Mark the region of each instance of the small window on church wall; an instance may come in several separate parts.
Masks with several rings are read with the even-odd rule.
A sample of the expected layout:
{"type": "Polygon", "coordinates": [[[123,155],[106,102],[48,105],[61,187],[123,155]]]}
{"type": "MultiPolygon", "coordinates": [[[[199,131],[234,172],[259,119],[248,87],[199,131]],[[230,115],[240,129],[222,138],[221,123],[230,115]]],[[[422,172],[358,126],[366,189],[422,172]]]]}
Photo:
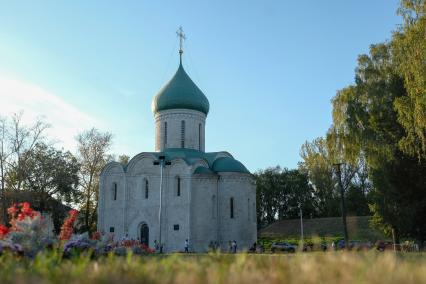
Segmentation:
{"type": "Polygon", "coordinates": [[[117,200],[117,183],[113,183],[113,193],[112,191],[113,195],[113,200],[117,200]]]}
{"type": "Polygon", "coordinates": [[[149,186],[148,181],[149,180],[145,179],[145,199],[148,199],[149,193],[149,186]]]}
{"type": "Polygon", "coordinates": [[[181,194],[181,179],[179,176],[177,179],[177,196],[180,196],[181,194]]]}
{"type": "Polygon", "coordinates": [[[110,232],[113,233],[114,233],[114,227],[110,227],[110,232]]]}
{"type": "Polygon", "coordinates": [[[199,142],[198,140],[199,144],[199,149],[201,152],[201,132],[202,134],[201,128],[202,126],[200,122],[199,126],[199,130],[198,128],[199,132],[199,136],[198,134],[199,142]]]}
{"type": "Polygon", "coordinates": [[[181,123],[181,148],[184,148],[185,146],[185,121],[182,120],[181,123]]]}
{"type": "Polygon", "coordinates": [[[234,218],[234,198],[230,198],[230,218],[234,218]]]}
{"type": "Polygon", "coordinates": [[[164,122],[164,148],[166,148],[167,142],[167,122],[164,122]]]}

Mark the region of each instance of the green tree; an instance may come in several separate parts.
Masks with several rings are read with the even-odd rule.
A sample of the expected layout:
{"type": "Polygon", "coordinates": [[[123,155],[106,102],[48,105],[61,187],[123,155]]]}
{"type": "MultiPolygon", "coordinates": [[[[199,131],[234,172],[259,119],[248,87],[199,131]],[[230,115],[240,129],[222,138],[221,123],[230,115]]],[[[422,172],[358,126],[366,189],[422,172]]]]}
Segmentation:
{"type": "Polygon", "coordinates": [[[37,143],[31,151],[27,151],[22,154],[26,162],[23,171],[23,179],[22,188],[19,192],[15,192],[14,198],[21,200],[30,202],[36,210],[45,213],[49,213],[52,218],[56,232],[59,232],[63,220],[66,216],[68,206],[64,206],[63,203],[74,204],[78,201],[80,196],[78,188],[79,182],[78,174],[79,170],[79,165],[76,158],[68,151],[59,150],[50,145],[43,143],[37,143]]]}
{"type": "Polygon", "coordinates": [[[364,157],[368,168],[368,176],[372,184],[371,195],[371,208],[374,214],[374,223],[386,233],[393,229],[398,237],[413,237],[423,242],[426,231],[426,226],[422,216],[426,216],[426,197],[424,193],[426,186],[426,169],[424,163],[416,158],[401,151],[398,145],[406,133],[404,128],[398,121],[398,114],[395,108],[396,102],[408,96],[403,79],[398,73],[394,62],[389,44],[379,44],[371,46],[369,55],[361,55],[358,60],[358,66],[356,70],[355,84],[339,91],[333,100],[333,126],[338,129],[343,148],[348,157],[358,153],[364,157]]]}
{"type": "Polygon", "coordinates": [[[46,129],[50,127],[50,126],[38,118],[32,125],[26,125],[22,123],[23,112],[12,115],[9,123],[8,136],[8,144],[10,148],[11,154],[7,162],[8,166],[6,181],[8,188],[15,191],[21,190],[25,179],[26,160],[28,156],[26,153],[32,152],[37,143],[46,141],[46,138],[43,136],[46,129]]]}
{"type": "Polygon", "coordinates": [[[0,117],[0,164],[1,208],[2,206],[1,213],[4,223],[7,223],[7,218],[6,209],[8,205],[6,201],[6,193],[10,191],[21,192],[25,178],[26,162],[27,155],[24,154],[27,153],[32,152],[37,143],[45,142],[44,132],[49,126],[38,118],[33,124],[27,125],[22,122],[23,112],[13,114],[9,117],[0,117]]]}
{"type": "Polygon", "coordinates": [[[278,213],[278,207],[280,187],[280,177],[281,168],[279,166],[272,168],[268,168],[264,170],[261,170],[254,174],[255,179],[256,183],[256,192],[257,200],[256,204],[257,208],[257,223],[259,227],[265,226],[274,222],[278,213]]]}
{"type": "Polygon", "coordinates": [[[301,208],[304,216],[310,218],[316,217],[318,213],[317,210],[317,203],[313,188],[309,182],[307,174],[295,169],[291,170],[283,169],[280,176],[281,182],[281,190],[279,195],[278,220],[287,219],[292,219],[300,217],[300,208],[301,208]]]}
{"type": "Polygon", "coordinates": [[[58,150],[51,146],[39,142],[31,151],[27,151],[23,155],[26,161],[24,173],[24,177],[23,189],[37,193],[40,200],[39,210],[45,211],[46,198],[53,198],[70,203],[76,201],[79,195],[78,187],[79,181],[78,175],[79,167],[77,160],[69,151],[65,152],[58,150]]]}
{"type": "Polygon", "coordinates": [[[80,188],[83,201],[80,205],[80,210],[83,214],[84,218],[84,230],[94,231],[97,215],[99,192],[99,176],[102,169],[112,157],[108,153],[112,143],[112,134],[107,132],[103,133],[96,129],[92,128],[79,134],[77,137],[78,147],[78,153],[77,157],[80,164],[79,179],[80,177],[80,188]]]}
{"type": "Polygon", "coordinates": [[[321,217],[339,216],[340,210],[339,192],[335,185],[335,181],[333,177],[333,162],[328,149],[326,138],[320,137],[311,142],[306,142],[302,145],[300,153],[302,160],[299,164],[300,170],[306,174],[313,188],[316,199],[318,214],[321,217]]]}
{"type": "Polygon", "coordinates": [[[282,169],[279,166],[262,170],[255,173],[257,201],[257,212],[258,224],[260,227],[268,225],[278,220],[296,218],[299,216],[299,206],[301,206],[305,216],[314,217],[317,211],[313,189],[309,183],[307,175],[297,170],[282,169]]]}
{"type": "Polygon", "coordinates": [[[402,0],[399,14],[403,16],[403,24],[401,28],[394,33],[391,44],[393,59],[395,63],[397,72],[403,79],[407,95],[396,98],[394,103],[398,116],[398,120],[404,128],[405,132],[399,143],[402,150],[406,153],[417,157],[420,159],[426,159],[426,4],[424,0],[402,0]]]}
{"type": "Polygon", "coordinates": [[[118,162],[122,164],[124,166],[126,166],[128,163],[130,159],[131,158],[127,155],[123,154],[118,157],[118,162]]]}

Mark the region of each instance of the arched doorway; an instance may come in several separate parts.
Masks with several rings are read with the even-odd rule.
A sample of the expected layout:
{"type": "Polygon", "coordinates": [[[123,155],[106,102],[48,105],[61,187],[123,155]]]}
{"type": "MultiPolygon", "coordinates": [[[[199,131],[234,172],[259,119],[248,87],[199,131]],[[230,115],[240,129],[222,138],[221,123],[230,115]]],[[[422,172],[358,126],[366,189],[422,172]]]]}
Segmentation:
{"type": "Polygon", "coordinates": [[[149,229],[148,225],[144,223],[144,224],[141,225],[140,230],[140,238],[141,244],[145,244],[145,245],[149,246],[149,229]]]}

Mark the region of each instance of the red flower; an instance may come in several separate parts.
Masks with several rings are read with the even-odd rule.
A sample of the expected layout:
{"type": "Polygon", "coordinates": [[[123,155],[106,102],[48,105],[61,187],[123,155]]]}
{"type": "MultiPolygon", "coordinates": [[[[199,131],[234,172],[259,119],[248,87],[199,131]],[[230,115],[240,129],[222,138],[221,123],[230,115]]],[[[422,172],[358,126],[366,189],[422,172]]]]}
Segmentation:
{"type": "Polygon", "coordinates": [[[69,240],[73,232],[73,228],[74,224],[77,219],[78,215],[78,211],[74,209],[73,209],[69,211],[69,215],[65,220],[61,228],[61,230],[59,238],[62,240],[69,240]]]}
{"type": "Polygon", "coordinates": [[[3,239],[9,232],[9,228],[2,224],[0,224],[0,239],[3,239]]]}
{"type": "Polygon", "coordinates": [[[23,221],[26,217],[28,217],[32,219],[40,214],[39,212],[33,210],[28,202],[22,202],[24,203],[14,204],[6,210],[7,211],[9,215],[11,220],[10,223],[12,225],[11,230],[14,231],[18,230],[17,226],[17,222],[19,221],[23,221]]]}
{"type": "Polygon", "coordinates": [[[7,209],[7,213],[10,215],[15,215],[19,210],[16,206],[18,205],[14,204],[12,206],[7,209]]]}
{"type": "Polygon", "coordinates": [[[92,235],[92,240],[100,240],[101,238],[101,233],[99,232],[94,232],[92,235]]]}

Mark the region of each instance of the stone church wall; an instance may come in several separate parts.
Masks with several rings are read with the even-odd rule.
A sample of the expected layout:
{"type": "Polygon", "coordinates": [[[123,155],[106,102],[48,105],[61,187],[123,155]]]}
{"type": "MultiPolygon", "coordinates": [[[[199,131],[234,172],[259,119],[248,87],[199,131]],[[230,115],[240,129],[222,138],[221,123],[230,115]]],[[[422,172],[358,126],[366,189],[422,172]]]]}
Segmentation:
{"type": "Polygon", "coordinates": [[[181,148],[181,121],[185,121],[185,148],[203,151],[205,150],[205,128],[206,116],[202,112],[190,110],[178,109],[168,110],[158,112],[155,116],[156,131],[155,140],[155,151],[162,151],[166,148],[181,148]],[[167,122],[167,143],[165,143],[165,122],[167,122]],[[201,123],[201,129],[198,127],[201,123]]]}
{"type": "Polygon", "coordinates": [[[136,239],[140,238],[141,228],[144,223],[149,227],[149,246],[154,247],[154,241],[158,235],[158,211],[159,203],[160,167],[152,164],[156,160],[154,156],[149,154],[143,154],[139,157],[135,157],[129,164],[126,175],[127,179],[126,228],[130,238],[136,239]],[[145,194],[146,185],[148,185],[148,199],[145,194]]]}
{"type": "Polygon", "coordinates": [[[183,251],[184,249],[185,240],[190,238],[189,211],[191,194],[190,167],[182,160],[178,159],[176,160],[172,160],[172,165],[166,173],[163,195],[163,211],[162,232],[164,235],[165,250],[169,252],[179,251],[183,251]],[[180,179],[180,195],[178,195],[178,179],[180,179]]]}
{"type": "Polygon", "coordinates": [[[219,186],[219,236],[222,249],[228,249],[228,242],[233,240],[237,241],[238,250],[247,249],[257,240],[256,215],[255,201],[256,197],[255,186],[251,176],[249,174],[227,173],[220,173],[219,186]],[[234,201],[234,211],[233,218],[231,218],[231,197],[234,201]]]}
{"type": "Polygon", "coordinates": [[[114,165],[108,172],[101,176],[100,187],[100,197],[98,213],[99,214],[98,225],[98,230],[107,233],[113,233],[117,237],[121,237],[124,233],[124,221],[125,199],[126,178],[121,166],[117,163],[119,165],[114,165]],[[116,197],[114,201],[114,191],[115,183],[117,187],[116,197]]]}
{"type": "Polygon", "coordinates": [[[191,241],[190,245],[192,250],[200,252],[207,251],[210,242],[218,241],[218,234],[217,229],[218,219],[217,186],[218,176],[213,174],[203,175],[205,174],[198,174],[193,176],[192,184],[191,215],[191,241]]]}
{"type": "MultiPolygon", "coordinates": [[[[129,237],[137,239],[140,235],[140,231],[142,224],[146,224],[149,229],[149,243],[150,247],[154,247],[154,240],[159,241],[159,221],[160,187],[160,167],[153,164],[154,159],[150,156],[141,159],[133,165],[127,174],[128,198],[126,210],[126,215],[129,237]],[[148,199],[145,194],[146,181],[148,181],[148,199]]],[[[161,241],[164,245],[164,251],[180,251],[184,249],[185,239],[189,238],[189,219],[190,179],[190,168],[183,160],[177,159],[172,161],[172,165],[165,166],[163,173],[162,208],[162,221],[161,223],[162,231],[161,241]],[[180,180],[180,195],[178,195],[178,177],[180,180]]]]}
{"type": "MultiPolygon", "coordinates": [[[[184,249],[185,240],[189,239],[191,251],[203,252],[207,250],[210,242],[218,241],[223,250],[227,250],[229,241],[236,240],[240,250],[250,247],[256,240],[256,229],[255,187],[251,175],[242,173],[196,174],[191,172],[200,165],[207,166],[206,162],[202,160],[191,166],[181,159],[173,159],[170,165],[165,167],[163,172],[162,221],[162,240],[166,252],[180,251],[184,249]],[[234,199],[234,217],[230,216],[230,198],[234,199]],[[180,178],[180,194],[178,194],[178,182],[180,178]]],[[[154,248],[154,240],[159,241],[159,223],[158,219],[160,194],[160,167],[154,164],[155,156],[149,153],[142,153],[135,157],[128,165],[125,173],[123,167],[118,163],[112,163],[101,173],[98,224],[98,230],[109,234],[111,227],[117,240],[121,239],[127,232],[130,238],[136,239],[140,237],[142,224],[146,224],[149,229],[149,246],[154,248]],[[114,184],[118,185],[116,198],[114,201],[114,184]],[[146,181],[148,181],[148,199],[145,194],[146,181]]]]}

